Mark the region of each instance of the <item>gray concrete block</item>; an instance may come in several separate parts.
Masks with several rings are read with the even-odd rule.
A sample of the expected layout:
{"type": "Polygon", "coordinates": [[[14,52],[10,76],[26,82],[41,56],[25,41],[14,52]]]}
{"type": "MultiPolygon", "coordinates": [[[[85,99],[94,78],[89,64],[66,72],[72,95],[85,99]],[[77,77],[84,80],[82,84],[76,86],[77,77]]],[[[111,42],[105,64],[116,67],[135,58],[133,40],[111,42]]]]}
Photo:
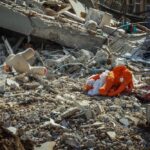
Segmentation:
{"type": "Polygon", "coordinates": [[[11,9],[1,5],[0,8],[0,27],[11,30],[12,31],[13,31],[27,35],[31,35],[30,34],[33,29],[30,21],[28,17],[20,13],[16,12],[15,11],[11,9]]]}

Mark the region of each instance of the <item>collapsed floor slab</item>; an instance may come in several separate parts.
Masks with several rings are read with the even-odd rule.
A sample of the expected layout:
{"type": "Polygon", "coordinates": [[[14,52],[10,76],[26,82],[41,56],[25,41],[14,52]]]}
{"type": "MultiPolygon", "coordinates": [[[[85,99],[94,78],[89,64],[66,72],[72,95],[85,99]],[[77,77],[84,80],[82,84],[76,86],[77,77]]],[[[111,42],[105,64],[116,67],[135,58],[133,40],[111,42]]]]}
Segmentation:
{"type": "Polygon", "coordinates": [[[31,32],[33,29],[31,25],[30,21],[28,17],[22,14],[16,13],[18,12],[13,11],[13,9],[5,7],[6,6],[0,5],[0,27],[21,33],[25,35],[27,35],[31,34],[31,32]]]}
{"type": "Polygon", "coordinates": [[[83,24],[63,18],[59,18],[55,19],[55,18],[40,14],[39,14],[35,12],[26,10],[24,7],[19,6],[15,5],[12,10],[12,6],[7,4],[1,3],[0,4],[0,20],[1,18],[0,27],[1,27],[20,33],[27,35],[33,35],[40,38],[47,39],[68,47],[75,48],[82,48],[92,50],[98,48],[96,47],[101,47],[105,39],[103,36],[93,35],[89,34],[85,28],[84,29],[83,24]],[[5,16],[7,17],[2,17],[5,16]]]}

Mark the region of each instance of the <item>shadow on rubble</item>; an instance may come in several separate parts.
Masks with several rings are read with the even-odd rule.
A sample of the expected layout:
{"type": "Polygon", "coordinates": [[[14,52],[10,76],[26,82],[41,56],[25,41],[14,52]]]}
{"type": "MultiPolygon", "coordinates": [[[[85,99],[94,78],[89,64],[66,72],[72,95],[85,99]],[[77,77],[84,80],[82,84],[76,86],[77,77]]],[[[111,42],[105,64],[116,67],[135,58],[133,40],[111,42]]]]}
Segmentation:
{"type": "Polygon", "coordinates": [[[143,142],[145,146],[145,148],[143,149],[148,150],[150,149],[150,137],[149,139],[150,135],[150,124],[144,123],[142,123],[137,126],[139,127],[138,131],[139,129],[138,134],[139,132],[141,137],[144,141],[143,142]]]}
{"type": "MultiPolygon", "coordinates": [[[[25,49],[29,47],[31,47],[35,49],[42,50],[55,50],[62,49],[62,46],[54,42],[47,40],[39,38],[32,36],[28,35],[30,36],[25,35],[15,32],[11,31],[6,29],[0,28],[0,35],[4,36],[4,37],[8,38],[8,40],[10,44],[14,51],[14,53],[16,53],[21,49],[25,49]],[[19,47],[16,47],[17,46],[19,47]]],[[[0,43],[3,43],[1,36],[0,38],[0,43]]]]}
{"type": "Polygon", "coordinates": [[[0,150],[32,150],[34,149],[34,145],[32,141],[28,140],[22,140],[16,135],[15,135],[5,128],[1,126],[0,127],[0,150]]]}

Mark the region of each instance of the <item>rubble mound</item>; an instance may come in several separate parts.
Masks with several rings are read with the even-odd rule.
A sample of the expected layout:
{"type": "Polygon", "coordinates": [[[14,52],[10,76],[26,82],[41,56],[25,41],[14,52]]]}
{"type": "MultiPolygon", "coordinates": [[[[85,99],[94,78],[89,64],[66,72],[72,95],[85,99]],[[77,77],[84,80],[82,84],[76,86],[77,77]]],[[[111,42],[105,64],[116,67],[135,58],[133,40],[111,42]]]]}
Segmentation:
{"type": "Polygon", "coordinates": [[[3,150],[33,150],[33,146],[31,146],[31,143],[28,141],[22,141],[18,136],[13,134],[12,132],[1,126],[0,127],[0,149],[3,150]],[[27,143],[29,142],[29,144],[27,143]],[[25,145],[27,146],[24,146],[25,145]]]}

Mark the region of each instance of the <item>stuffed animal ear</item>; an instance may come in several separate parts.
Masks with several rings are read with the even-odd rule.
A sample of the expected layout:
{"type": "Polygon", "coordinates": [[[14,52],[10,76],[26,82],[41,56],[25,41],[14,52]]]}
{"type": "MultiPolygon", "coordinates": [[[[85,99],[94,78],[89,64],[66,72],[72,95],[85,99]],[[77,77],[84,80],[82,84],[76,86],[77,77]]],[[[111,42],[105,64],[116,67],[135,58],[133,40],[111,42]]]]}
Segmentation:
{"type": "Polygon", "coordinates": [[[30,48],[29,48],[24,51],[17,54],[21,55],[25,60],[28,60],[33,57],[34,57],[35,53],[34,49],[30,48]]]}

